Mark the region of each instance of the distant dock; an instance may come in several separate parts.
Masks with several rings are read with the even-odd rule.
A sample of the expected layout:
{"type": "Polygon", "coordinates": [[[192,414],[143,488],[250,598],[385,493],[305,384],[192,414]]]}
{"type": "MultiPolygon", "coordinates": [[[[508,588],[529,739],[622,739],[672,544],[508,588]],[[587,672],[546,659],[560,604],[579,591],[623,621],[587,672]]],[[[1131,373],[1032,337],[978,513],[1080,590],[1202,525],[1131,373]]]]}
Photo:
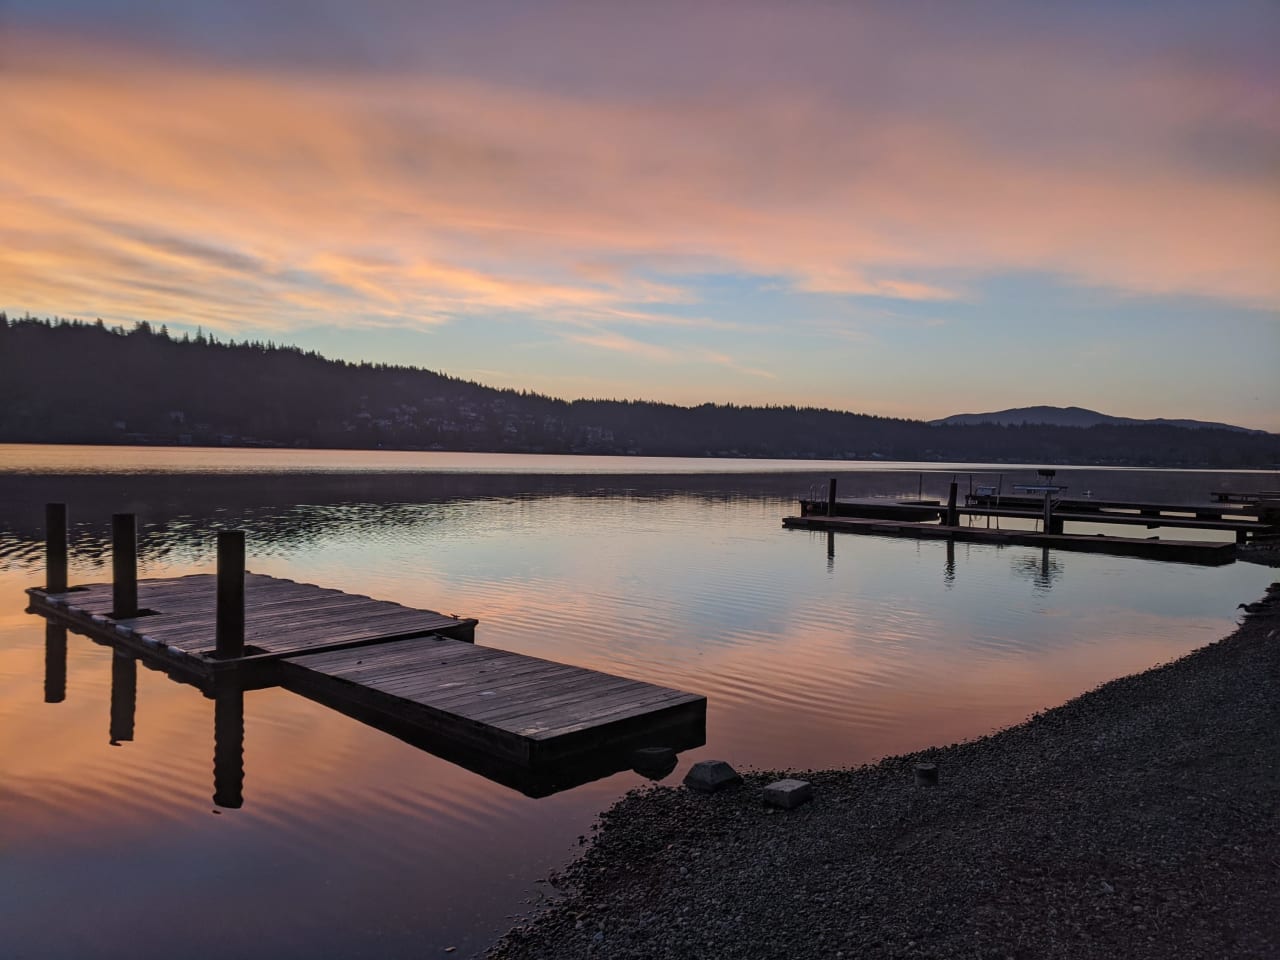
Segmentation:
{"type": "Polygon", "coordinates": [[[951,481],[947,502],[922,498],[894,500],[886,498],[838,499],[835,479],[831,480],[827,499],[801,498],[799,516],[784,517],[783,527],[1000,544],[1019,544],[1212,565],[1233,562],[1236,545],[1280,536],[1280,501],[1263,496],[1213,493],[1214,503],[1186,504],[1071,498],[1059,495],[1065,488],[1052,484],[1053,471],[1042,471],[1041,483],[1019,486],[1021,492],[1003,496],[988,486],[968,494],[960,504],[957,482],[951,481]],[[1234,542],[1116,536],[1112,535],[1067,533],[1066,524],[1096,524],[1224,532],[1233,534],[1234,542]],[[1039,529],[999,528],[999,520],[1036,521],[1039,529]]]}
{"type": "Polygon", "coordinates": [[[279,685],[535,796],[559,788],[626,767],[630,751],[651,745],[685,749],[705,742],[706,697],[595,671],[474,644],[476,621],[245,571],[243,534],[233,530],[218,534],[218,573],[137,581],[133,516],[117,515],[113,526],[113,582],[70,587],[67,583],[65,507],[51,503],[47,520],[48,580],[45,587],[27,589],[30,611],[116,649],[116,653],[200,688],[207,696],[242,704],[243,691],[279,685]]]}

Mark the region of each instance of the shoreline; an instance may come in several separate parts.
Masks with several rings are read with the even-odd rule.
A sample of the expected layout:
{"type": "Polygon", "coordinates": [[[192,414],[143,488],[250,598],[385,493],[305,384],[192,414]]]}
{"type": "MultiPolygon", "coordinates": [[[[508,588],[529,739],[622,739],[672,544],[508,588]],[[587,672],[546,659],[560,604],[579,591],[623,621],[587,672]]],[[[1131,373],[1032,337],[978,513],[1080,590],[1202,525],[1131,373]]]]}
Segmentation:
{"type": "Polygon", "coordinates": [[[1275,583],[1231,635],[1166,664],[1106,684],[1016,725],[973,741],[926,749],[854,769],[747,773],[741,787],[708,796],[665,785],[630,792],[605,813],[586,853],[549,881],[565,894],[527,923],[511,930],[485,954],[492,960],[553,957],[763,957],[1272,958],[1280,955],[1280,585],[1275,583]],[[812,782],[815,800],[792,811],[772,811],[761,804],[761,787],[786,774],[812,782]],[[914,763],[937,763],[941,783],[933,788],[913,784],[914,763]]]}

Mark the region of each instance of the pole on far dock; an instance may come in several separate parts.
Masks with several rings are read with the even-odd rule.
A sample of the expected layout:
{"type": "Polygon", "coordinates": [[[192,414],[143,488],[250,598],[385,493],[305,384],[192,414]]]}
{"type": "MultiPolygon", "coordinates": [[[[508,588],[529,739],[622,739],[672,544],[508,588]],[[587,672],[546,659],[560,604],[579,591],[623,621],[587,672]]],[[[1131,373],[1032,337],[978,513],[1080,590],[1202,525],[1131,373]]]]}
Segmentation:
{"type": "Polygon", "coordinates": [[[957,496],[958,486],[957,481],[951,480],[949,487],[948,501],[946,515],[946,526],[958,526],[957,496]]]}
{"type": "Polygon", "coordinates": [[[136,519],[134,514],[114,514],[112,518],[112,529],[113,603],[112,614],[115,619],[133,618],[138,613],[137,587],[137,552],[136,519]]]}
{"type": "Polygon", "coordinates": [[[829,482],[827,513],[828,517],[836,516],[837,478],[832,477],[829,482]]]}
{"type": "Polygon", "coordinates": [[[65,503],[51,503],[46,504],[45,514],[46,544],[46,591],[50,593],[61,593],[66,591],[68,587],[67,508],[65,503]]]}
{"type": "Polygon", "coordinates": [[[244,656],[245,608],[245,533],[239,529],[218,532],[217,546],[216,656],[220,659],[233,659],[244,656]]]}

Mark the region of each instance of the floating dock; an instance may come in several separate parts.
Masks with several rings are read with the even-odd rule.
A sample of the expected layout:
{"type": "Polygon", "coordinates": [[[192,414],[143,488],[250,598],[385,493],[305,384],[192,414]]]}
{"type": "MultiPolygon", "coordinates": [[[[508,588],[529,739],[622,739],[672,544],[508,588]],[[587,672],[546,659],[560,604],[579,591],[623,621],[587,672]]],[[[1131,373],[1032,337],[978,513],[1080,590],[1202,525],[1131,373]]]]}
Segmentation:
{"type": "Polygon", "coordinates": [[[631,766],[631,752],[640,747],[690,748],[704,744],[707,698],[645,682],[474,644],[476,621],[244,570],[244,534],[226,530],[218,535],[218,573],[137,581],[134,517],[118,514],[113,525],[113,581],[72,587],[67,584],[65,507],[56,503],[48,513],[48,581],[46,587],[28,589],[29,611],[46,617],[52,630],[47,651],[47,683],[65,687],[65,630],[69,628],[113,648],[113,740],[132,739],[131,683],[115,681],[133,674],[122,665],[140,663],[196,687],[217,703],[216,729],[223,731],[214,769],[225,783],[214,794],[239,801],[238,768],[243,730],[243,691],[279,685],[532,796],[540,796],[631,766]]]}
{"type": "Polygon", "coordinates": [[[1047,534],[1032,531],[988,528],[974,526],[842,517],[809,516],[783,518],[783,526],[789,528],[834,531],[858,534],[948,540],[1005,545],[1025,545],[1081,552],[1101,553],[1212,566],[1229,564],[1236,559],[1235,543],[1133,538],[1097,535],[1047,534]]]}
{"type": "Polygon", "coordinates": [[[436,634],[466,641],[474,640],[475,619],[463,619],[276,577],[247,573],[244,577],[244,655],[220,660],[215,649],[217,577],[211,573],[141,581],[137,584],[137,615],[126,617],[113,616],[113,583],[96,583],[57,593],[35,588],[27,591],[33,611],[63,618],[67,625],[91,635],[97,634],[199,685],[219,671],[248,668],[267,686],[273,680],[265,666],[284,657],[389,642],[436,634]]]}
{"type": "Polygon", "coordinates": [[[244,656],[219,659],[215,648],[216,578],[209,574],[138,582],[139,615],[120,619],[112,615],[112,584],[98,583],[57,593],[29,588],[30,609],[108,643],[199,687],[211,689],[219,675],[236,672],[249,688],[279,685],[341,710],[347,702],[364,714],[414,726],[468,748],[488,750],[504,761],[530,766],[563,761],[592,750],[621,745],[668,745],[667,737],[684,742],[705,726],[706,698],[592,670],[473,644],[476,621],[278,578],[250,573],[245,575],[244,656]]]}
{"type": "Polygon", "coordinates": [[[799,516],[783,518],[784,527],[1002,544],[1019,544],[1204,564],[1226,564],[1235,559],[1235,545],[1280,536],[1280,502],[1266,496],[1214,495],[1216,503],[1176,504],[1062,497],[1063,488],[1052,483],[1054,470],[1043,470],[1040,483],[1016,488],[1039,496],[999,495],[991,485],[966,496],[963,504],[957,502],[957,482],[951,481],[948,500],[871,498],[837,499],[835,479],[831,479],[827,500],[801,498],[799,516]],[[1232,533],[1235,543],[1159,538],[1142,538],[1065,532],[1066,524],[1134,526],[1232,533]],[[1038,522],[1040,530],[991,528],[992,518],[1038,522]],[[986,520],[984,528],[961,521],[986,520]]]}
{"type": "Polygon", "coordinates": [[[358,707],[364,716],[431,728],[465,748],[490,752],[499,759],[527,766],[555,763],[624,741],[638,728],[651,744],[671,745],[671,741],[687,742],[689,729],[701,729],[705,722],[706,698],[639,681],[438,636],[416,642],[290,657],[280,664],[282,686],[342,710],[344,703],[358,707]]]}

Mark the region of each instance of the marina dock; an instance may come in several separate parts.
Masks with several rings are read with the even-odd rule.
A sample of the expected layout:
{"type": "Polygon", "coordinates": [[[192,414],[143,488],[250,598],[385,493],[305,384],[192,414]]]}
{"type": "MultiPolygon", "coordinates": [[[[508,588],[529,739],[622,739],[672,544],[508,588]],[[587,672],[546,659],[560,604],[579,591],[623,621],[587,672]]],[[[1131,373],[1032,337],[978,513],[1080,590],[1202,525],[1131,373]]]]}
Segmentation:
{"type": "Polygon", "coordinates": [[[947,501],[920,497],[909,499],[874,498],[838,499],[835,479],[831,480],[827,499],[801,498],[799,515],[783,518],[783,527],[1004,544],[1019,544],[1215,565],[1234,561],[1236,545],[1280,536],[1280,500],[1262,496],[1211,494],[1215,502],[1199,504],[1175,504],[1062,496],[1064,488],[1052,484],[1053,471],[1045,470],[1038,485],[1021,485],[1020,492],[1002,496],[993,486],[981,487],[959,502],[957,481],[951,482],[947,501]],[[1156,529],[1211,531],[1232,534],[1234,542],[1124,536],[1066,531],[1067,524],[1110,525],[1156,529]],[[1034,529],[998,526],[1001,519],[1033,522],[1034,529]]]}
{"type": "Polygon", "coordinates": [[[975,526],[844,517],[809,516],[784,518],[783,527],[860,534],[983,543],[999,545],[1024,545],[1080,552],[1100,553],[1214,566],[1235,562],[1235,543],[1135,538],[1096,535],[1048,534],[1024,530],[990,528],[975,526]]]}
{"type": "MultiPolygon", "coordinates": [[[[66,581],[65,507],[49,505],[48,580],[44,588],[28,588],[29,611],[46,617],[52,630],[72,630],[113,648],[117,659],[150,667],[198,688],[216,702],[223,742],[222,779],[234,782],[243,732],[243,691],[278,685],[531,795],[544,795],[630,766],[631,752],[642,747],[692,748],[705,742],[706,698],[650,683],[475,644],[476,621],[244,570],[244,534],[227,530],[218,536],[218,573],[137,581],[132,516],[116,516],[112,582],[70,587],[66,581]]],[[[127,683],[118,699],[113,666],[113,714],[131,718],[127,683]]],[[[56,640],[50,647],[53,677],[58,676],[56,640]]],[[[214,792],[237,798],[238,788],[214,792]]],[[[116,726],[132,729],[131,719],[116,726]]]]}

